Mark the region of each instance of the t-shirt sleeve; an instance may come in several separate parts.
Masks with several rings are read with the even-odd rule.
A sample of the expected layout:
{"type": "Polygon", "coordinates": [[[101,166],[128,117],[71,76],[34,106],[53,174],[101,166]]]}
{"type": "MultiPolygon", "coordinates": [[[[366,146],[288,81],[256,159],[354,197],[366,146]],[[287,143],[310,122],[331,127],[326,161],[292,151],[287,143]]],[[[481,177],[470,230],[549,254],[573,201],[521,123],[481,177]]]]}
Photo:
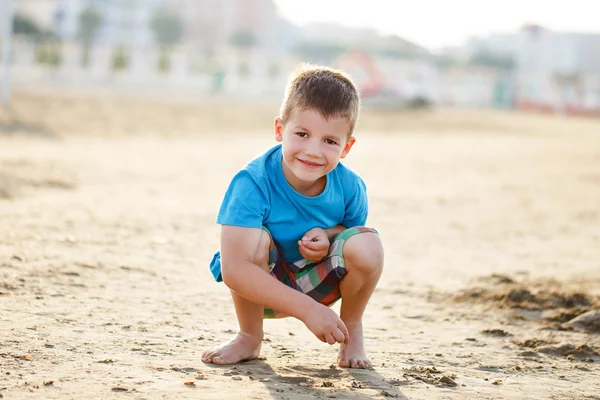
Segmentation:
{"type": "Polygon", "coordinates": [[[269,205],[267,197],[262,189],[247,171],[243,170],[235,175],[226,192],[217,217],[217,223],[223,225],[229,225],[250,228],[262,228],[264,219],[269,209],[269,205]]]}
{"type": "Polygon", "coordinates": [[[368,215],[368,204],[367,189],[365,183],[360,177],[356,176],[356,181],[350,186],[354,189],[348,190],[345,202],[345,210],[344,219],[341,224],[347,228],[365,225],[368,215]]]}

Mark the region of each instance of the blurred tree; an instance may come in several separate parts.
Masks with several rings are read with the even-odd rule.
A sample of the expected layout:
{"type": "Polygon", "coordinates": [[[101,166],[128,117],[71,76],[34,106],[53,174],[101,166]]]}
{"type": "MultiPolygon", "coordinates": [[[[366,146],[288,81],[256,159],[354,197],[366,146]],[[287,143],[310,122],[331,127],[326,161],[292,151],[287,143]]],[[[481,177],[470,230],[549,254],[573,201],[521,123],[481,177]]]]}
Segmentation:
{"type": "Polygon", "coordinates": [[[440,67],[445,68],[453,67],[462,65],[462,61],[455,57],[450,55],[439,55],[432,58],[435,64],[440,67]]]}
{"type": "Polygon", "coordinates": [[[305,41],[297,44],[293,49],[294,53],[310,62],[326,64],[332,64],[337,58],[343,54],[356,49],[342,43],[328,42],[305,41]]]}
{"type": "MultiPolygon", "coordinates": [[[[373,53],[393,58],[404,59],[412,59],[416,58],[423,57],[422,55],[410,50],[399,49],[387,48],[378,49],[373,53]]],[[[365,51],[369,51],[366,48],[365,51]]]]}
{"type": "Polygon", "coordinates": [[[118,72],[122,70],[126,69],[129,63],[129,56],[124,46],[118,46],[113,53],[112,59],[112,63],[113,71],[118,72]]]}
{"type": "Polygon", "coordinates": [[[170,61],[169,54],[173,46],[180,42],[184,32],[184,25],[181,17],[175,12],[165,9],[159,9],[153,16],[151,22],[151,28],[154,32],[155,39],[158,44],[160,49],[160,53],[158,62],[159,70],[165,72],[169,70],[170,66],[170,61]]]}
{"type": "Polygon", "coordinates": [[[27,16],[16,12],[13,23],[13,33],[19,35],[28,35],[34,37],[39,37],[43,32],[41,28],[37,24],[34,20],[27,16]]]}
{"type": "Polygon", "coordinates": [[[237,72],[240,77],[246,78],[250,75],[251,69],[249,59],[249,51],[258,44],[258,40],[254,32],[247,30],[236,30],[230,38],[230,44],[238,50],[238,55],[239,59],[238,63],[237,72]]]}
{"type": "Polygon", "coordinates": [[[55,40],[43,40],[37,44],[35,51],[35,56],[36,62],[40,64],[45,65],[52,67],[56,67],[60,65],[62,61],[62,51],[61,46],[59,41],[55,40]]]}
{"type": "Polygon", "coordinates": [[[512,58],[483,51],[475,52],[469,59],[469,64],[477,66],[482,66],[495,68],[502,69],[512,69],[514,66],[514,61],[512,58]]]}
{"type": "Polygon", "coordinates": [[[558,72],[553,75],[553,78],[557,84],[562,85],[568,85],[573,86],[579,83],[581,76],[578,72],[558,72]]]}
{"type": "Polygon", "coordinates": [[[82,58],[81,63],[84,68],[88,68],[90,57],[90,50],[97,35],[97,34],[103,23],[103,16],[98,10],[91,6],[83,9],[79,15],[79,30],[78,34],[82,44],[82,58]]]}
{"type": "Polygon", "coordinates": [[[244,30],[238,30],[231,36],[230,41],[231,45],[239,49],[248,49],[257,45],[258,41],[256,35],[252,31],[244,30]]]}

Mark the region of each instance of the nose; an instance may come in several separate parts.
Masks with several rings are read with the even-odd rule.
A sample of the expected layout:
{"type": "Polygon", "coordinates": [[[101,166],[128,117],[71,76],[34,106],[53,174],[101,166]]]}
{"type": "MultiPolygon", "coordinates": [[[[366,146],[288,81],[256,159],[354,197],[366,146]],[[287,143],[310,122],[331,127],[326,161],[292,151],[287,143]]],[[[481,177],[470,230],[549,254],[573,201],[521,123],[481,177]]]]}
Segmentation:
{"type": "Polygon", "coordinates": [[[316,158],[320,157],[320,141],[315,139],[311,140],[309,140],[306,146],[305,151],[306,155],[312,157],[316,158]]]}

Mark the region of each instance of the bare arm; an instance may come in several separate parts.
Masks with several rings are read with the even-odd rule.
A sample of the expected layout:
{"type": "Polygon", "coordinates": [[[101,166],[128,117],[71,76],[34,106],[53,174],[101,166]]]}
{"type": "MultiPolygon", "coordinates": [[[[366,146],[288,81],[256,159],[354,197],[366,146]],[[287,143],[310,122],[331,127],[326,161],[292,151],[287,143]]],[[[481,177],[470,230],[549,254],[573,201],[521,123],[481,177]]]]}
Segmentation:
{"type": "Polygon", "coordinates": [[[305,313],[310,309],[314,302],[310,297],[285,285],[272,277],[269,273],[255,263],[260,259],[260,253],[261,238],[264,234],[263,229],[251,228],[246,228],[224,225],[221,231],[221,248],[222,274],[224,282],[229,288],[253,303],[261,304],[301,320],[305,320],[305,313]]]}
{"type": "Polygon", "coordinates": [[[337,226],[328,229],[324,229],[327,234],[328,239],[330,240],[338,234],[347,229],[345,226],[341,225],[337,225],[337,226]]]}
{"type": "Polygon", "coordinates": [[[315,301],[307,295],[287,286],[271,276],[266,270],[262,269],[259,263],[265,262],[268,250],[264,244],[265,234],[262,229],[252,228],[246,228],[224,225],[221,231],[221,271],[225,284],[232,290],[251,302],[264,305],[268,307],[301,320],[319,339],[330,344],[343,342],[348,343],[350,337],[346,326],[333,310],[315,301]]]}

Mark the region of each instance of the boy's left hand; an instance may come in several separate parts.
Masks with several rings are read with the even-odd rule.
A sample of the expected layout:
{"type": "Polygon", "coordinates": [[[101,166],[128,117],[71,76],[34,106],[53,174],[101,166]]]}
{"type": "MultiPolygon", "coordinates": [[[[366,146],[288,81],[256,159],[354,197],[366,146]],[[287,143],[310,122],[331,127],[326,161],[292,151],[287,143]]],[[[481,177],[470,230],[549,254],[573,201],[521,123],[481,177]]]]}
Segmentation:
{"type": "Polygon", "coordinates": [[[330,243],[327,234],[323,228],[314,228],[305,233],[302,239],[298,241],[299,250],[304,259],[315,262],[319,261],[326,257],[329,251],[330,243]]]}

